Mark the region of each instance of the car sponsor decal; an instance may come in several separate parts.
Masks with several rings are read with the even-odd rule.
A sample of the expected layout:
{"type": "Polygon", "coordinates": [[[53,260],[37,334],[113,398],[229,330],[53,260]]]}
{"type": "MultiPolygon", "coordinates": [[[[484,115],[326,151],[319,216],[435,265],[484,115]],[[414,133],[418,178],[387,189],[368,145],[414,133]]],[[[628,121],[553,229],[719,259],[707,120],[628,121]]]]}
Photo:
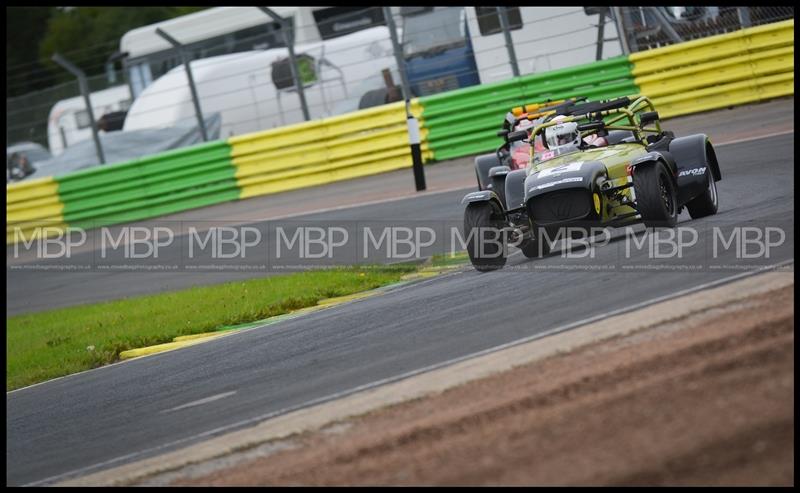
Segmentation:
{"type": "Polygon", "coordinates": [[[477,192],[472,192],[468,194],[464,197],[464,200],[468,200],[477,198],[479,199],[484,198],[489,196],[489,194],[485,191],[475,191],[477,192]]]}
{"type": "Polygon", "coordinates": [[[578,161],[569,164],[545,169],[539,172],[539,177],[541,178],[553,175],[556,175],[580,170],[583,163],[583,161],[578,161]]]}
{"type": "Polygon", "coordinates": [[[679,177],[683,176],[687,176],[691,175],[694,176],[704,175],[705,174],[706,168],[704,167],[700,167],[702,168],[696,168],[684,170],[680,171],[678,175],[679,177]]]}
{"type": "Polygon", "coordinates": [[[555,151],[549,150],[548,151],[544,151],[541,155],[540,160],[545,161],[543,160],[548,160],[554,157],[555,155],[555,151]]]}
{"type": "Polygon", "coordinates": [[[552,187],[559,184],[571,182],[578,182],[582,181],[583,177],[571,177],[555,181],[532,187],[527,191],[532,192],[536,190],[552,187]]]}

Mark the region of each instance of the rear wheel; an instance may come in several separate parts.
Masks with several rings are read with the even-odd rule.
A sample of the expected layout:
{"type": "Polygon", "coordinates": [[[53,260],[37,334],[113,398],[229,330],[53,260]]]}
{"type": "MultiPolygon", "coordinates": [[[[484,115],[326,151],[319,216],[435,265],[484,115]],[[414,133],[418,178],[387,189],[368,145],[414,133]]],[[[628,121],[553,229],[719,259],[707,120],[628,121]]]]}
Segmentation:
{"type": "Polygon", "coordinates": [[[483,272],[501,269],[506,264],[505,240],[503,228],[505,224],[503,212],[494,201],[489,202],[480,202],[468,204],[464,218],[464,234],[468,237],[467,246],[468,254],[473,265],[477,270],[483,272]]]}
{"type": "Polygon", "coordinates": [[[661,162],[654,163],[656,164],[637,167],[634,172],[633,179],[637,209],[641,215],[644,223],[647,227],[674,227],[677,222],[677,202],[675,185],[665,165],[661,162]]]}
{"type": "Polygon", "coordinates": [[[484,190],[488,188],[491,183],[491,179],[489,177],[489,172],[492,167],[503,165],[495,152],[490,154],[480,155],[475,158],[475,162],[476,174],[479,186],[479,190],[484,190]]]}
{"type": "Polygon", "coordinates": [[[708,179],[709,183],[707,189],[700,195],[690,201],[686,205],[687,209],[690,215],[693,219],[697,219],[716,214],[718,209],[718,198],[715,180],[709,169],[709,174],[708,179]]]}

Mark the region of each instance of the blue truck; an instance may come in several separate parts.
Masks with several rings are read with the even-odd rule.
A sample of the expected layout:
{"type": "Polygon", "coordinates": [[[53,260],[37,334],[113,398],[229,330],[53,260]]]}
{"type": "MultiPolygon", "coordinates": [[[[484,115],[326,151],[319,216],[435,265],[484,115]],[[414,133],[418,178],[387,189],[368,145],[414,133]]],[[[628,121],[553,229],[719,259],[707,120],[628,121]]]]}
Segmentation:
{"type": "Polygon", "coordinates": [[[411,92],[418,97],[480,84],[480,80],[473,50],[464,7],[401,7],[402,25],[402,42],[404,59],[411,92]]]}

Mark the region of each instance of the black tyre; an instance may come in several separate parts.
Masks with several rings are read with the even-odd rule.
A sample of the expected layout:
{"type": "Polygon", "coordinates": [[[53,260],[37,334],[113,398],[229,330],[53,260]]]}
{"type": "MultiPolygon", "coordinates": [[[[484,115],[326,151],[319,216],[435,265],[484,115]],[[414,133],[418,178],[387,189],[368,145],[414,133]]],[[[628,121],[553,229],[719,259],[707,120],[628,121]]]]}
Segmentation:
{"type": "Polygon", "coordinates": [[[479,185],[479,190],[484,190],[488,188],[491,183],[489,176],[489,171],[492,167],[499,166],[502,164],[495,152],[490,154],[480,155],[475,158],[475,165],[477,177],[479,185]]]}
{"type": "Polygon", "coordinates": [[[505,174],[500,176],[494,176],[490,178],[493,191],[498,197],[503,205],[503,207],[507,207],[505,196],[505,174]]]}
{"type": "Polygon", "coordinates": [[[637,209],[641,215],[644,223],[647,227],[674,227],[677,222],[677,202],[675,185],[665,165],[661,161],[654,164],[638,167],[634,171],[633,180],[637,209]]]}
{"type": "Polygon", "coordinates": [[[520,246],[524,256],[528,258],[538,258],[546,256],[550,253],[551,245],[544,237],[544,228],[534,228],[531,233],[531,238],[522,243],[520,246]]]}
{"type": "Polygon", "coordinates": [[[496,202],[481,202],[468,204],[464,217],[464,234],[468,238],[467,247],[469,257],[476,270],[484,272],[500,269],[505,265],[506,261],[505,247],[506,243],[502,229],[505,223],[502,211],[496,202]]]}
{"type": "Polygon", "coordinates": [[[716,214],[718,209],[718,198],[716,186],[714,178],[709,169],[708,172],[708,179],[709,183],[707,189],[701,194],[690,201],[686,205],[687,209],[692,219],[697,219],[716,214]]]}

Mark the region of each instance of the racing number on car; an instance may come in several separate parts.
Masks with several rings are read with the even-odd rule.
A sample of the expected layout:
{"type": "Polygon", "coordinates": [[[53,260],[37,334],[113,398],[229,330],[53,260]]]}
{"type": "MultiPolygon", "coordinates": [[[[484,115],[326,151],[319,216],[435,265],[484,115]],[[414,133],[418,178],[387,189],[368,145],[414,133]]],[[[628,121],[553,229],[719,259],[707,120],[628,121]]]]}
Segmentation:
{"type": "Polygon", "coordinates": [[[583,163],[583,161],[576,161],[578,162],[571,163],[567,165],[544,169],[538,173],[540,178],[569,172],[578,171],[580,170],[583,163]]]}

